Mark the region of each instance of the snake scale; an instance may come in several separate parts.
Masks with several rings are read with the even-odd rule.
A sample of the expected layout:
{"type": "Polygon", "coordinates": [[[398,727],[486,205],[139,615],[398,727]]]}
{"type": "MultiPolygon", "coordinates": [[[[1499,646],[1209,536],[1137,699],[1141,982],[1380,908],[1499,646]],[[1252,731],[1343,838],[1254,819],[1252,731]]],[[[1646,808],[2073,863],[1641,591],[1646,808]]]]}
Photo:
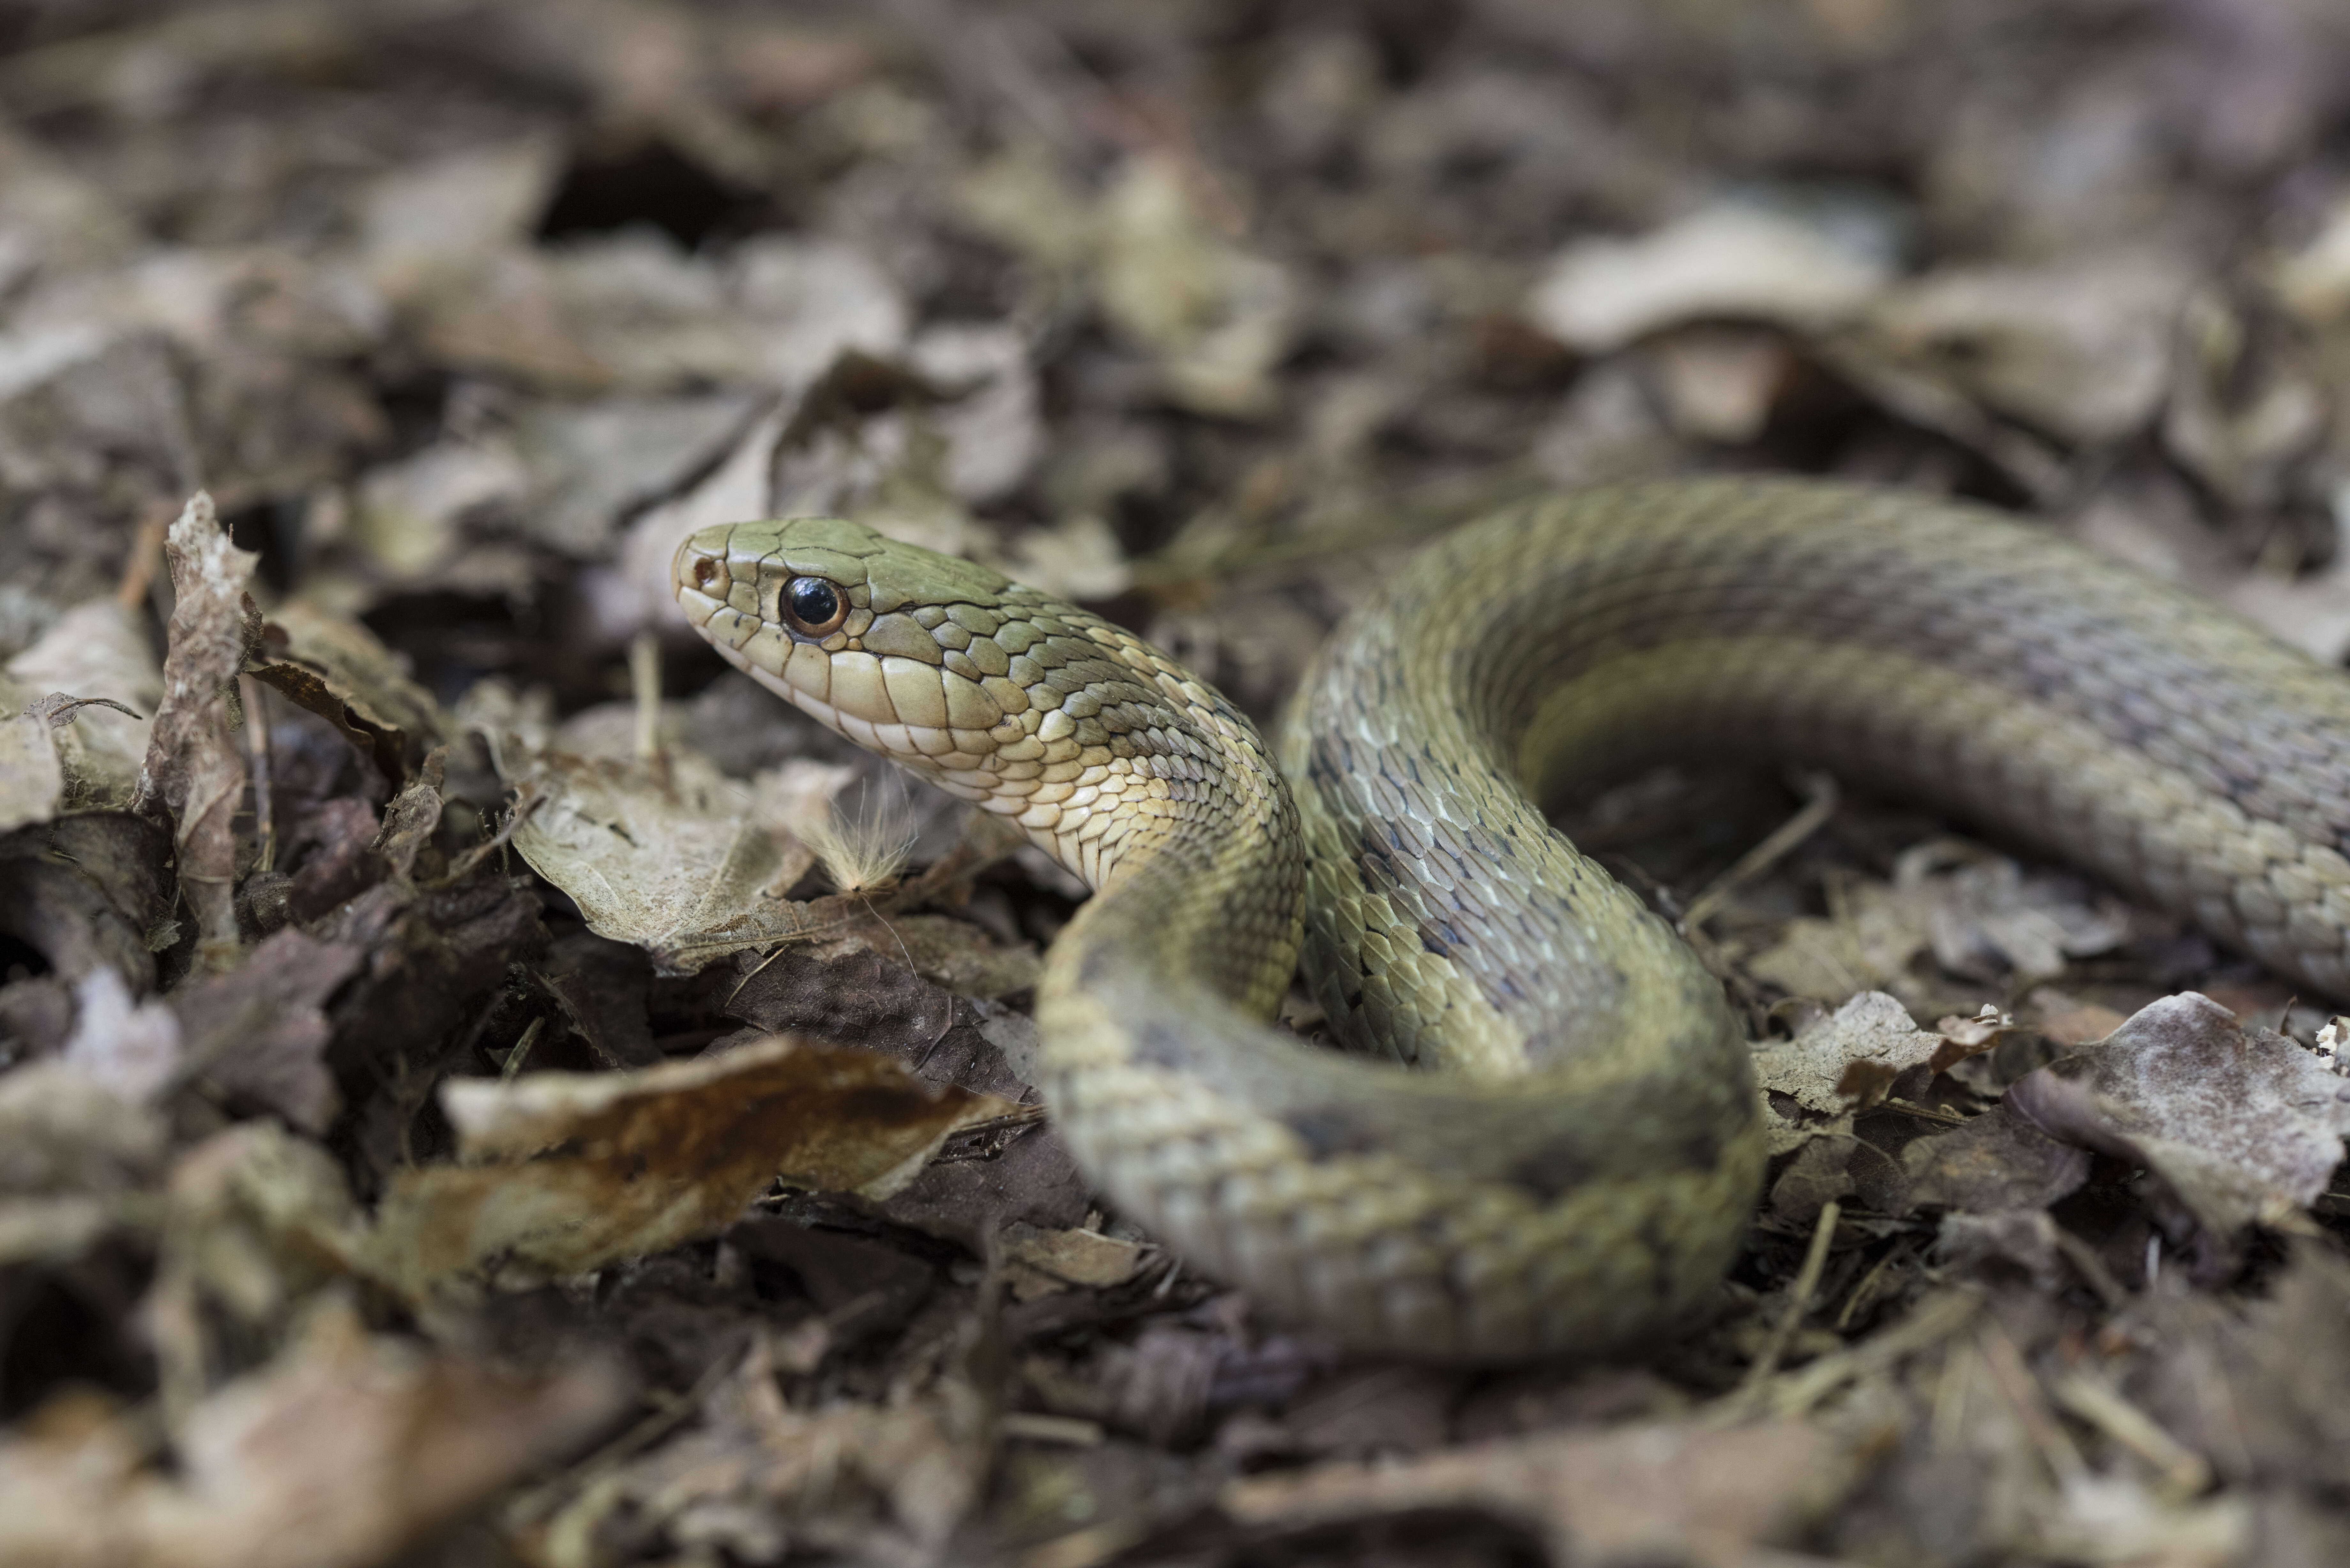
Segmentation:
{"type": "Polygon", "coordinates": [[[1746,1041],[1719,984],[1665,923],[1547,824],[1539,805],[1564,785],[1677,756],[1798,759],[1919,799],[2093,870],[2323,993],[2350,993],[2350,680],[2205,603],[1988,510],[1885,490],[1741,476],[1547,495],[1461,529],[1424,551],[1333,636],[1292,704],[1279,761],[1228,701],[1131,632],[989,571],[830,518],[742,524],[697,532],[676,555],[676,596],[691,621],[733,664],[849,738],[1017,825],[1097,891],[1052,945],[1036,993],[1042,1085],[1076,1158],[1107,1194],[1197,1264],[1355,1347],[1464,1361],[1602,1351],[1658,1334],[1703,1308],[1736,1252],[1764,1170],[1746,1041]],[[1269,1023],[1299,958],[1347,1054],[1312,1049],[1269,1023]]]}

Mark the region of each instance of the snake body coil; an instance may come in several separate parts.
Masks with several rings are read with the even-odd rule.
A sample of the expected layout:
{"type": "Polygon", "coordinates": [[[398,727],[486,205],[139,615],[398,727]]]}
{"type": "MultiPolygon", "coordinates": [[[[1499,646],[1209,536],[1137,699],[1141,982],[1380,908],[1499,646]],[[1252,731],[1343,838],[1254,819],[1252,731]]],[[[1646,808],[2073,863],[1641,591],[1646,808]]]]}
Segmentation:
{"type": "Polygon", "coordinates": [[[1700,1306],[1734,1254],[1763,1169],[1745,1041],[1718,984],[1663,923],[1545,823],[1537,804],[1564,784],[1677,755],[1805,759],[1925,800],[2088,867],[2320,992],[2350,996],[2350,680],[2200,602],[1981,509],[1825,483],[1737,478],[1599,490],[1524,504],[1451,535],[1335,635],[1293,705],[1282,759],[1296,804],[1249,722],[1169,658],[1115,625],[983,570],[829,519],[707,528],[677,555],[679,603],[730,661],[838,731],[1019,825],[1097,891],[1053,946],[1037,994],[1044,1087],[1076,1158],[1107,1194],[1196,1262],[1357,1347],[1468,1360],[1602,1349],[1654,1334],[1700,1306]],[[1310,1050],[1268,1024],[1301,950],[1317,996],[1355,1056],[1310,1050]]]}

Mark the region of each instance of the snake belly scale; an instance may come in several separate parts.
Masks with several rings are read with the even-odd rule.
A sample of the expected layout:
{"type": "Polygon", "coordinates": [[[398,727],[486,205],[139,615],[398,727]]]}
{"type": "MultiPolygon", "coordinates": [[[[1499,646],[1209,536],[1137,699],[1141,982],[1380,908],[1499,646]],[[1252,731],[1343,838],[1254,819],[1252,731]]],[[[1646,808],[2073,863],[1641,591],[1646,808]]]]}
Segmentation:
{"type": "Polygon", "coordinates": [[[1440,540],[1333,636],[1292,704],[1279,761],[1223,698],[1132,633],[995,574],[829,518],[705,528],[679,549],[675,593],[689,618],[731,663],[847,736],[1013,822],[1097,890],[1049,951],[1037,994],[1042,1085],[1076,1158],[1107,1194],[1197,1264],[1356,1347],[1470,1361],[1607,1349],[1650,1336],[1701,1310],[1737,1251],[1764,1168],[1745,1040],[1718,983],[1665,924],[1547,824],[1539,805],[1563,785],[1676,756],[1800,759],[1915,797],[2086,867],[2323,993],[2350,996],[2350,680],[2201,601],[1981,508],[1826,483],[1742,478],[1669,482],[1558,495],[1520,505],[1440,540]],[[1348,1054],[1311,1049],[1268,1023],[1300,957],[1348,1054]]]}

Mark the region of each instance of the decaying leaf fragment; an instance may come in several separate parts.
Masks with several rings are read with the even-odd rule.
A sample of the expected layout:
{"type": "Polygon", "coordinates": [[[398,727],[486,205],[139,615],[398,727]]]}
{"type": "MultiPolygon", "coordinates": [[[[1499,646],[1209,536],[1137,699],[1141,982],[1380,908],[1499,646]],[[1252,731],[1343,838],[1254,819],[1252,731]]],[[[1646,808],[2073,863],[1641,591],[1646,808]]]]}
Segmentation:
{"type": "Polygon", "coordinates": [[[49,708],[52,737],[63,769],[63,808],[84,811],[125,808],[134,794],[162,691],[162,676],[155,662],[140,613],[109,595],[78,605],[62,615],[39,639],[8,661],[6,674],[29,692],[104,704],[98,711],[85,706],[72,710],[72,722],[59,726],[65,711],[49,708]]]}
{"type": "Polygon", "coordinates": [[[531,1075],[509,1084],[462,1078],[444,1085],[441,1098],[466,1163],[404,1172],[381,1207],[378,1245],[385,1272],[419,1295],[456,1272],[496,1263],[501,1280],[559,1278],[722,1231],[776,1179],[810,1189],[885,1198],[908,1182],[951,1132],[1017,1111],[1011,1102],[959,1089],[927,1086],[889,1057],[779,1034],[702,1058],[628,1073],[531,1075]]]}
{"type": "Polygon", "coordinates": [[[230,717],[229,688],[260,635],[260,615],[244,589],[260,558],[232,545],[208,495],[198,493],[169,528],[165,546],[177,597],[167,632],[163,695],[134,804],[140,812],[168,814],[174,825],[180,881],[198,924],[198,960],[203,968],[225,967],[241,943],[234,905],[235,837],[234,824],[246,774],[230,717]]]}
{"type": "Polygon", "coordinates": [[[1223,1511],[1245,1523],[1296,1529],[1418,1510],[1468,1509],[1497,1513],[1539,1531],[1555,1562],[1586,1568],[1655,1563],[1751,1561],[1754,1547],[1791,1543],[1805,1526],[1832,1509],[1865,1472],[1866,1459],[1855,1445],[1805,1422],[1777,1420],[1725,1428],[1690,1422],[1575,1430],[1461,1448],[1399,1463],[1326,1465],[1299,1476],[1243,1480],[1225,1487],[1223,1511]]]}
{"type": "Polygon", "coordinates": [[[247,671],[299,706],[326,719],[395,787],[404,784],[429,743],[442,737],[449,726],[431,695],[409,678],[398,659],[359,622],[296,602],[279,607],[265,628],[263,644],[247,671]]]}
{"type": "Polygon", "coordinates": [[[1852,998],[1832,1015],[1794,1039],[1757,1051],[1753,1059],[1758,1088],[1765,1106],[1764,1123],[1772,1154],[1787,1153],[1831,1122],[1848,1131],[1850,1114],[1880,1104],[1903,1075],[1923,1068],[1923,1077],[1943,1070],[1983,1045],[1968,1046],[1941,1033],[1918,1029],[1903,1004],[1890,995],[1872,991],[1852,998]],[[1780,1096],[1792,1103],[1793,1115],[1782,1112],[1773,1102],[1780,1096]]]}
{"type": "Polygon", "coordinates": [[[913,1397],[884,1404],[842,1403],[814,1410],[795,1409],[783,1398],[776,1377],[789,1358],[772,1334],[756,1339],[739,1368],[703,1400],[698,1429],[616,1470],[605,1483],[590,1489],[546,1527],[549,1543],[605,1539],[625,1528],[639,1539],[691,1542],[748,1562],[779,1562],[788,1547],[846,1554],[854,1562],[908,1563],[933,1563],[978,1496],[988,1458],[979,1442],[977,1402],[967,1387],[949,1380],[913,1397]]]}
{"type": "Polygon", "coordinates": [[[72,1411],[0,1443],[0,1561],[57,1568],[354,1568],[389,1561],[592,1436],[622,1408],[626,1385],[609,1364],[590,1358],[543,1377],[519,1377],[468,1358],[366,1334],[349,1310],[326,1309],[276,1360],[204,1399],[171,1432],[173,1469],[156,1466],[142,1417],[72,1411]]]}
{"type": "Polygon", "coordinates": [[[2350,1082],[2333,1074],[2315,1055],[2272,1031],[2244,1027],[2230,1012],[2198,992],[2189,992],[2149,1004],[2107,1038],[2010,1085],[2003,1103],[2011,1112],[2054,1138],[2142,1165],[2159,1178],[2211,1240],[2224,1242],[2249,1224],[2285,1222],[2318,1198],[2344,1155],[2343,1137],[2350,1132],[2350,1082]]]}
{"type": "Polygon", "coordinates": [[[701,753],[675,744],[651,759],[583,753],[586,749],[540,742],[516,704],[498,691],[476,689],[464,721],[491,738],[501,772],[523,794],[513,845],[532,867],[572,897],[596,934],[641,946],[671,972],[690,972],[723,953],[807,933],[816,922],[782,895],[813,865],[813,855],[759,812],[760,789],[730,780],[701,753]]]}

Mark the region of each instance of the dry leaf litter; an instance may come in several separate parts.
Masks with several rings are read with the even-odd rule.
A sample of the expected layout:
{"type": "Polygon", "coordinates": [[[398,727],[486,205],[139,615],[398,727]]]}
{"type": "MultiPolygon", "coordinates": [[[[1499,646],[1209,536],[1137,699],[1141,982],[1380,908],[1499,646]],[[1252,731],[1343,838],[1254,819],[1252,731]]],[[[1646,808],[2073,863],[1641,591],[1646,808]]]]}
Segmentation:
{"type": "Polygon", "coordinates": [[[1813,471],[1992,501],[2216,597],[2328,661],[2350,655],[2350,15],[2314,0],[1596,4],[687,5],[662,0],[31,1],[0,12],[0,1563],[32,1564],[1407,1564],[2319,1565],[2350,1559],[2350,1280],[2344,1024],[2174,921],[1899,806],[1718,759],[1627,779],[1566,805],[1563,825],[1694,939],[1749,1017],[1774,1167],[1752,1236],[1708,1327],[1642,1361],[1459,1372],[1348,1357],[1183,1265],[1087,1190],[1030,1087],[1037,959],[1083,892],[1042,857],[812,728],[701,649],[667,607],[669,554],[702,524],[820,510],[987,562],[1136,626],[1266,718],[1329,625],[1426,537],[1540,485],[1699,471],[1813,471]]]}

